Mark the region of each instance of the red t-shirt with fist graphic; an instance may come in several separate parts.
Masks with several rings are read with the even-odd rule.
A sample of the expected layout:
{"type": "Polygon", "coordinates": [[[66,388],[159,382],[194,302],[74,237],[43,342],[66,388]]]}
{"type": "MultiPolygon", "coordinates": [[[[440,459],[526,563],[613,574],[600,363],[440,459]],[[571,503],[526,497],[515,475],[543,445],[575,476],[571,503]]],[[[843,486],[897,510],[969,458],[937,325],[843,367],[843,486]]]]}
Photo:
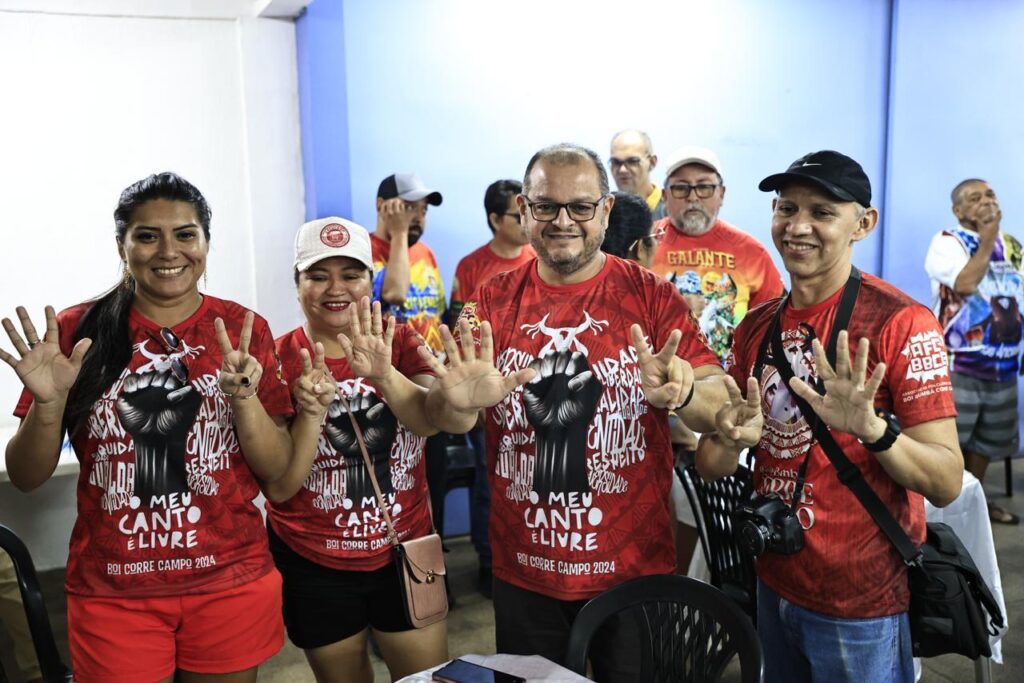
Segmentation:
{"type": "MultiPolygon", "coordinates": [[[[373,570],[387,565],[392,557],[385,524],[347,413],[336,400],[329,412],[319,439],[312,471],[297,494],[285,502],[265,505],[273,530],[291,549],[309,560],[331,568],[346,570],[373,570]]],[[[326,365],[337,382],[339,393],[346,397],[363,432],[369,455],[375,466],[375,473],[400,540],[415,539],[432,531],[424,456],[425,438],[413,434],[396,419],[371,381],[355,377],[346,360],[326,358],[326,365]]],[[[398,324],[393,342],[392,365],[405,377],[434,374],[416,352],[421,342],[412,327],[398,324]]],[[[292,389],[302,373],[301,348],[313,353],[313,348],[302,326],[275,340],[288,386],[292,389]]]]}
{"type": "MultiPolygon", "coordinates": [[[[759,379],[765,428],[755,454],[754,484],[758,495],[779,494],[788,505],[792,502],[797,473],[805,457],[811,458],[797,514],[805,533],[805,548],[792,556],[766,552],[758,558],[758,576],[784,599],[821,613],[850,618],[869,618],[907,611],[909,600],[906,570],[897,552],[851,491],[838,480],[835,469],[817,442],[774,366],[766,363],[759,379]]],[[[870,340],[869,377],[878,362],[886,363],[885,378],[875,398],[875,407],[894,413],[903,428],[955,415],[946,349],[939,324],[929,310],[882,280],[865,273],[848,328],[851,363],[861,337],[870,340]]],[[[875,456],[851,434],[832,429],[836,441],[916,544],[924,542],[925,521],[922,497],[891,480],[875,456]]],[[[783,346],[795,375],[807,381],[817,377],[811,341],[812,337],[828,343],[842,290],[813,307],[795,310],[788,305],[781,319],[783,346]]],[[[776,300],[752,310],[737,329],[728,371],[743,388],[756,365],[759,349],[781,300],[776,300]]]]}
{"type": "Polygon", "coordinates": [[[502,581],[561,600],[587,599],[631,577],[675,571],[675,555],[668,507],[673,465],[666,411],[651,407],[643,394],[636,354],[631,345],[630,326],[637,322],[659,351],[675,328],[684,332],[677,354],[695,367],[717,364],[682,297],[671,284],[633,263],[609,255],[600,273],[585,282],[558,287],[541,281],[534,262],[490,279],[466,304],[462,314],[478,336],[481,321],[489,320],[494,331],[495,366],[506,375],[535,364],[539,375],[486,413],[487,463],[492,494],[490,524],[494,575],[502,581]]]}
{"type": "MultiPolygon", "coordinates": [[[[258,579],[273,568],[259,509],[252,503],[260,488],[242,453],[229,400],[219,391],[218,378],[223,359],[213,321],[222,318],[232,344],[237,345],[247,308],[207,295],[194,315],[170,329],[179,344],[173,347],[159,326],[132,309],[129,320],[129,336],[134,349],[127,368],[94,405],[83,426],[70,437],[81,466],[77,487],[78,515],[72,532],[65,589],[76,595],[133,598],[222,591],[258,579]],[[187,383],[180,382],[171,368],[177,359],[187,371],[187,383]]],[[[256,315],[249,351],[264,368],[257,395],[270,416],[289,417],[293,411],[286,384],[279,377],[272,336],[265,320],[256,315]]],[[[74,330],[91,304],[81,304],[58,314],[61,352],[70,355],[74,330]]],[[[20,418],[27,414],[33,398],[25,390],[14,412],[20,418]]]]}

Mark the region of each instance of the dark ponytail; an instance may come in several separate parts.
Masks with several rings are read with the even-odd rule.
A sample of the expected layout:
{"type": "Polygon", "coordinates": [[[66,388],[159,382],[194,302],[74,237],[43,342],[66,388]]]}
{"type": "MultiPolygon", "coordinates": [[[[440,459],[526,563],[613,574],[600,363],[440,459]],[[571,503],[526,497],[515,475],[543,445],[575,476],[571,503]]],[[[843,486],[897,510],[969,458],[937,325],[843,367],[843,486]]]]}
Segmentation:
{"type": "MultiPolygon", "coordinates": [[[[77,379],[70,392],[64,415],[64,425],[70,435],[81,428],[93,405],[120,375],[130,361],[133,353],[129,328],[129,316],[134,296],[135,281],[126,271],[123,281],[96,300],[81,319],[73,335],[73,343],[87,337],[94,341],[84,360],[77,379]]],[[[208,203],[196,187],[174,173],[166,172],[152,175],[131,185],[122,192],[114,216],[117,241],[122,243],[137,208],[146,202],[156,200],[182,201],[191,204],[195,210],[205,236],[209,241],[211,212],[208,203]]]]}

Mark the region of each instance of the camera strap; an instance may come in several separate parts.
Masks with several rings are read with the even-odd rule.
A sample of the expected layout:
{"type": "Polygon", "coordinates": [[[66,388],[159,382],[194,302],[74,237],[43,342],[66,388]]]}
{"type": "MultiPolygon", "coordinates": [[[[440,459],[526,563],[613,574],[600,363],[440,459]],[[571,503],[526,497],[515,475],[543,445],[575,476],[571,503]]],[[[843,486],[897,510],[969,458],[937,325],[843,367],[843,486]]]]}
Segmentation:
{"type": "MultiPolygon", "coordinates": [[[[913,543],[885,505],[864,478],[859,468],[845,455],[828,428],[806,401],[790,390],[790,394],[805,418],[811,426],[812,432],[836,471],[840,481],[852,491],[864,508],[894,546],[906,564],[919,564],[922,553],[913,543]]],[[[789,300],[787,295],[777,310],[767,337],[763,340],[754,376],[760,381],[760,371],[766,362],[776,367],[787,387],[795,375],[782,347],[780,330],[782,313],[789,300]],[[772,358],[769,362],[766,357],[767,345],[771,343],[772,358]]],[[[847,329],[861,284],[860,272],[852,266],[851,274],[842,294],[826,352],[829,363],[834,367],[836,360],[836,347],[839,330],[847,329]]],[[[794,494],[793,511],[801,494],[810,454],[809,449],[798,473],[797,489],[794,494]]],[[[819,394],[824,394],[823,382],[819,380],[812,385],[819,394]]]]}

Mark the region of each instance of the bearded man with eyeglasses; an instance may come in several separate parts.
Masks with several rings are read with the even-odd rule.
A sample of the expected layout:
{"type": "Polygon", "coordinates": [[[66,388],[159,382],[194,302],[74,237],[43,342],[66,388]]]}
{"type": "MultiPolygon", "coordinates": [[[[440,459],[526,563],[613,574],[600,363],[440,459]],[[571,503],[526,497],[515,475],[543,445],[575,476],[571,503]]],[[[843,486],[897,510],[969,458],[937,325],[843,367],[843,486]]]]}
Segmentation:
{"type": "MultiPolygon", "coordinates": [[[[448,367],[432,364],[439,380],[427,397],[428,411],[475,424],[479,409],[484,409],[487,465],[491,496],[490,526],[497,651],[563,660],[573,622],[587,600],[629,579],[676,570],[668,501],[673,471],[667,412],[672,409],[695,430],[712,429],[716,412],[727,400],[723,373],[676,288],[643,267],[600,251],[613,202],[606,171],[594,151],[563,143],[538,151],[528,163],[517,208],[538,258],[510,271],[494,276],[467,300],[459,321],[460,347],[448,336],[448,367]]],[[[601,631],[590,648],[595,677],[601,681],[637,681],[638,633],[623,621],[601,631]]]]}
{"type": "Polygon", "coordinates": [[[717,217],[725,196],[720,160],[712,150],[688,145],[677,150],[669,157],[664,188],[667,216],[655,223],[654,234],[659,243],[651,270],[672,282],[685,297],[715,353],[724,360],[731,347],[734,330],[748,310],[763,302],[782,295],[784,286],[779,272],[766,248],[756,238],[717,217]]]}

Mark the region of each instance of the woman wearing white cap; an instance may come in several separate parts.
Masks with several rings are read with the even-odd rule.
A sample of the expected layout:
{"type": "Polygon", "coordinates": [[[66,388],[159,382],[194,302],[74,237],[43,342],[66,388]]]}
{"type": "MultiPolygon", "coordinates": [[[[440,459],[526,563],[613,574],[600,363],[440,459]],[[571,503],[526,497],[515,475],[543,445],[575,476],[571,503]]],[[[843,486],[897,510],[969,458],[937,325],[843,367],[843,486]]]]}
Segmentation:
{"type": "Polygon", "coordinates": [[[283,577],[284,618],[290,640],[304,650],[318,681],[373,681],[366,645],[368,629],[372,629],[393,679],[443,663],[448,658],[445,620],[415,630],[408,621],[385,523],[349,417],[350,409],[361,427],[375,475],[400,540],[404,541],[432,533],[423,455],[426,437],[439,431],[426,418],[423,401],[434,374],[416,352],[422,342],[408,326],[382,322],[379,302],[370,303],[372,260],[368,231],[351,221],[331,217],[303,224],[296,237],[295,280],[306,323],[275,341],[287,383],[292,387],[299,412],[292,425],[295,456],[284,476],[267,487],[268,530],[272,554],[283,577]]]}

